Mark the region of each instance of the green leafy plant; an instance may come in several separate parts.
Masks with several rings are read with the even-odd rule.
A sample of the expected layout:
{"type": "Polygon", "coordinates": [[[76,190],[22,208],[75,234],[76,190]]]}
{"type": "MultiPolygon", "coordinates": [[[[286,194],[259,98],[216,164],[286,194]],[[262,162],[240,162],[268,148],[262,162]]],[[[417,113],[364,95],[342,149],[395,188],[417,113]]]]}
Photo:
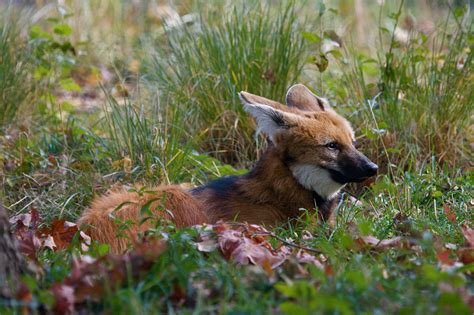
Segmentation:
{"type": "Polygon", "coordinates": [[[346,72],[343,77],[347,87],[352,90],[352,95],[356,96],[359,118],[356,125],[362,125],[367,138],[378,146],[371,146],[377,150],[373,155],[379,155],[381,160],[398,166],[399,171],[416,168],[422,163],[427,163],[433,155],[441,162],[465,164],[469,159],[468,149],[469,126],[472,121],[474,89],[472,73],[473,59],[473,23],[462,7],[448,11],[443,22],[430,37],[418,29],[407,30],[408,34],[406,39],[397,38],[402,17],[403,1],[399,10],[390,16],[393,27],[392,32],[381,26],[379,38],[384,39],[388,36],[388,47],[381,44],[386,49],[379,53],[378,60],[360,54],[355,56],[353,71],[346,72]],[[374,68],[377,82],[373,84],[369,70],[374,68]]]}
{"type": "Polygon", "coordinates": [[[49,18],[47,21],[50,26],[46,29],[38,25],[33,25],[30,30],[30,44],[32,47],[32,52],[36,65],[34,75],[37,80],[41,80],[46,79],[46,84],[52,84],[58,80],[59,85],[64,89],[68,91],[80,91],[80,87],[70,77],[71,71],[76,63],[75,56],[76,50],[70,40],[73,29],[66,23],[70,15],[64,15],[60,18],[49,18]]]}

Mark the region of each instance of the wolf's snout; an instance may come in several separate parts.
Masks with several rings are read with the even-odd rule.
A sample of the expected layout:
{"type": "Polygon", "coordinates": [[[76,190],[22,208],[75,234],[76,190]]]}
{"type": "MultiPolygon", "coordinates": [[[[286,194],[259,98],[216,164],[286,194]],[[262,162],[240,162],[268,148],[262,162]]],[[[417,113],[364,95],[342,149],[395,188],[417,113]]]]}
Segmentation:
{"type": "Polygon", "coordinates": [[[372,162],[368,162],[365,167],[366,171],[368,177],[376,175],[378,170],[378,166],[374,163],[372,162]]]}

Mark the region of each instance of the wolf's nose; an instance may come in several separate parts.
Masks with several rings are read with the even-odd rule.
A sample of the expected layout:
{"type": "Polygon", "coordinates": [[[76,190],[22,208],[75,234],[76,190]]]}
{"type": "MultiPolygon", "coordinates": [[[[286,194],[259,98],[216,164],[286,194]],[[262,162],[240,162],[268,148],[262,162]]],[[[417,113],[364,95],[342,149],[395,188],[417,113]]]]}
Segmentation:
{"type": "Polygon", "coordinates": [[[378,169],[378,167],[375,163],[371,162],[369,162],[366,166],[367,172],[369,176],[372,176],[376,174],[378,169]]]}

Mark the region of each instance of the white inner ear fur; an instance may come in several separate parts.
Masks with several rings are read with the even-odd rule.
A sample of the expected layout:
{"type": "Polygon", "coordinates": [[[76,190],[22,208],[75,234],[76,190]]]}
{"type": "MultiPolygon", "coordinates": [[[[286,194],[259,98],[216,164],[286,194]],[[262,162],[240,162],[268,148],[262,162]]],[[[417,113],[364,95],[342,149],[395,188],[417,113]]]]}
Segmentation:
{"type": "Polygon", "coordinates": [[[248,103],[245,99],[241,97],[242,103],[243,101],[245,111],[252,115],[256,119],[257,123],[257,132],[264,132],[274,143],[274,136],[278,133],[283,131],[287,129],[276,121],[275,118],[281,117],[287,124],[290,120],[297,119],[296,115],[289,113],[287,113],[277,110],[270,106],[262,104],[254,103],[248,103]]]}
{"type": "Polygon", "coordinates": [[[346,185],[335,182],[331,177],[329,173],[326,169],[313,165],[305,164],[301,164],[299,165],[295,165],[290,167],[293,175],[300,184],[308,190],[313,191],[317,193],[323,198],[327,200],[331,199],[346,185]]]}

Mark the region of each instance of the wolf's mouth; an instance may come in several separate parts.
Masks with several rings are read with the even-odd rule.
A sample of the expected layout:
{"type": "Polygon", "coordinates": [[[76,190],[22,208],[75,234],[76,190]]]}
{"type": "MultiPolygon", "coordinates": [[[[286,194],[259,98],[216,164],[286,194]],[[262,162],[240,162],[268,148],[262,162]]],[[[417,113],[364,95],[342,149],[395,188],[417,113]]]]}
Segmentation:
{"type": "Polygon", "coordinates": [[[357,176],[357,177],[344,174],[340,171],[329,168],[325,168],[329,173],[332,179],[337,182],[341,184],[345,184],[353,182],[361,182],[371,177],[372,176],[357,176]]]}

